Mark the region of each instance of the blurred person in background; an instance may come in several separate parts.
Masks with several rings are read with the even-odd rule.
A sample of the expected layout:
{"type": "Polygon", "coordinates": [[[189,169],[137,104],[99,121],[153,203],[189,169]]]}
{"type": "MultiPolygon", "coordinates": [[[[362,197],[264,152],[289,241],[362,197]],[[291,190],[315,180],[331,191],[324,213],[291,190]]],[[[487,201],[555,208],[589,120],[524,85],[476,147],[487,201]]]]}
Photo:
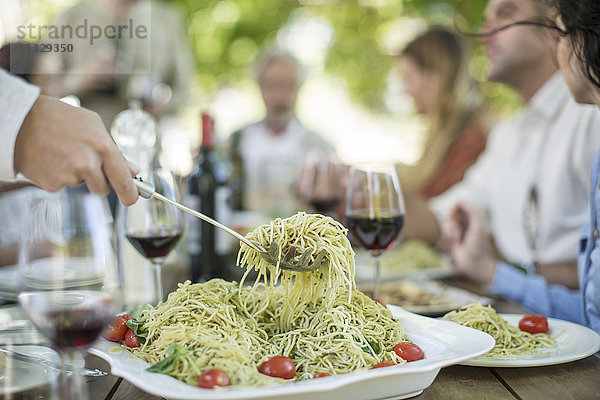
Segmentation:
{"type": "Polygon", "coordinates": [[[81,105],[99,113],[106,127],[110,127],[116,114],[128,107],[128,101],[133,99],[140,100],[144,109],[158,119],[164,114],[177,112],[186,103],[193,72],[193,59],[189,48],[184,18],[172,3],[159,0],[87,0],[68,9],[57,17],[53,24],[61,29],[68,26],[75,30],[85,25],[89,31],[85,38],[73,37],[62,37],[58,39],[43,38],[50,44],[73,44],[73,51],[43,53],[40,71],[45,75],[48,85],[60,81],[61,91],[59,97],[74,95],[80,99],[81,105]],[[92,25],[102,29],[101,36],[91,41],[92,25]],[[127,29],[118,29],[125,25],[127,29]]]}
{"type": "Polygon", "coordinates": [[[274,52],[265,56],[260,63],[257,76],[266,110],[265,118],[232,134],[229,143],[229,150],[234,169],[234,178],[233,209],[259,212],[269,217],[286,217],[303,208],[296,194],[296,187],[307,153],[313,149],[321,149],[324,154],[334,153],[334,148],[319,135],[306,129],[295,116],[295,108],[299,90],[303,81],[303,68],[292,55],[284,52],[274,52]]]}
{"type": "Polygon", "coordinates": [[[405,92],[412,97],[415,112],[424,116],[429,126],[422,156],[415,165],[400,165],[398,172],[405,195],[414,194],[429,198],[440,194],[462,179],[465,172],[477,159],[480,153],[484,150],[488,128],[486,119],[487,115],[482,106],[482,96],[477,83],[469,71],[470,53],[467,45],[457,33],[442,27],[432,27],[408,44],[397,57],[396,64],[403,80],[405,92]]]}
{"type": "Polygon", "coordinates": [[[488,244],[495,261],[490,268],[465,269],[454,261],[455,273],[482,283],[494,295],[507,296],[513,284],[512,273],[536,272],[552,283],[558,283],[571,288],[578,288],[576,253],[580,227],[584,223],[590,191],[590,166],[600,143],[600,136],[596,132],[600,117],[598,108],[576,104],[557,68],[556,51],[557,37],[556,33],[538,26],[514,25],[507,29],[497,29],[519,21],[552,16],[553,9],[551,0],[489,0],[485,12],[485,23],[480,36],[490,62],[488,78],[492,81],[505,83],[516,90],[525,104],[524,108],[511,118],[497,125],[491,132],[486,149],[460,182],[442,194],[431,199],[428,204],[407,201],[407,222],[404,232],[407,236],[420,236],[447,249],[462,241],[470,228],[474,209],[485,215],[492,241],[488,244]]]}
{"type": "MultiPolygon", "coordinates": [[[[476,210],[469,210],[470,223],[463,240],[454,242],[451,253],[459,270],[463,273],[477,278],[483,275],[477,270],[492,271],[497,267],[505,270],[499,274],[507,274],[511,281],[511,285],[504,288],[503,295],[526,306],[530,310],[547,316],[569,320],[589,326],[600,333],[600,241],[598,233],[600,216],[600,153],[597,154],[592,167],[590,206],[588,210],[586,222],[581,232],[581,239],[579,247],[579,290],[573,290],[561,285],[550,285],[541,275],[533,273],[524,274],[508,267],[501,266],[495,267],[496,261],[491,251],[490,238],[486,231],[486,222],[484,216],[476,210]]],[[[558,64],[576,101],[600,106],[600,4],[595,0],[554,0],[558,9],[557,28],[560,34],[557,52],[558,64]]],[[[533,26],[542,22],[533,20],[533,26]]],[[[486,278],[481,281],[487,283],[486,278]]]]}

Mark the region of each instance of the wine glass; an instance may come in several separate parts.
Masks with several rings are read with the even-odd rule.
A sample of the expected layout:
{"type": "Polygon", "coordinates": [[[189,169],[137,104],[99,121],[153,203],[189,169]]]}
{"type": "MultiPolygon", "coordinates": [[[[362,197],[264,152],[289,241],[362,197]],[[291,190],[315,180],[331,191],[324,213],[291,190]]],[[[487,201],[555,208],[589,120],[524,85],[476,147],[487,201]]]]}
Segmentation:
{"type": "Polygon", "coordinates": [[[343,196],[343,182],[341,178],[342,166],[335,161],[330,159],[324,152],[319,149],[313,149],[307,153],[298,183],[297,190],[299,197],[304,201],[310,204],[315,211],[319,213],[326,214],[336,209],[343,196]]]}
{"type": "Polygon", "coordinates": [[[349,170],[349,179],[346,194],[345,221],[352,237],[371,253],[374,260],[373,293],[373,298],[378,300],[379,294],[380,266],[379,257],[394,241],[398,236],[404,224],[405,207],[401,187],[394,165],[363,164],[354,166],[349,170]]]}
{"type": "MultiPolygon", "coordinates": [[[[157,304],[163,300],[162,265],[165,259],[178,242],[182,235],[184,227],[184,219],[181,211],[176,207],[155,199],[144,199],[140,198],[137,203],[124,209],[124,229],[126,238],[141,255],[151,261],[153,265],[155,281],[155,303],[157,304]]],[[[150,173],[146,180],[154,185],[156,192],[176,202],[181,203],[178,185],[172,172],[166,170],[156,169],[150,173]]]]}
{"type": "Polygon", "coordinates": [[[59,380],[52,385],[52,399],[87,399],[87,393],[82,383],[80,368],[84,364],[83,355],[91,344],[96,340],[106,324],[117,311],[121,302],[121,277],[112,242],[112,218],[106,201],[95,195],[83,193],[64,194],[32,201],[30,211],[26,218],[19,258],[20,291],[18,298],[21,307],[40,333],[46,337],[60,356],[62,369],[59,380]]]}

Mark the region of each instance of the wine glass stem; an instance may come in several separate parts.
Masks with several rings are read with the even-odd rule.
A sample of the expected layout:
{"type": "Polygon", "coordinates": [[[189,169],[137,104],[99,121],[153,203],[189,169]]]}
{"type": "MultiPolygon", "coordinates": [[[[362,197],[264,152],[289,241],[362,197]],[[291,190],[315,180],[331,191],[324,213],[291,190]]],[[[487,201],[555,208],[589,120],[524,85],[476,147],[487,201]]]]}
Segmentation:
{"type": "Polygon", "coordinates": [[[373,299],[379,299],[379,294],[380,272],[380,260],[379,255],[375,255],[377,256],[373,256],[374,260],[374,265],[373,286],[373,299]]]}
{"type": "Polygon", "coordinates": [[[162,267],[161,263],[153,263],[153,266],[155,278],[155,303],[157,304],[163,300],[163,296],[162,273],[162,267]]]}
{"type": "Polygon", "coordinates": [[[77,351],[60,353],[61,365],[61,371],[58,386],[53,385],[53,390],[52,399],[69,400],[88,400],[88,393],[86,388],[83,384],[83,381],[81,373],[81,366],[83,365],[84,361],[81,353],[77,351]]]}

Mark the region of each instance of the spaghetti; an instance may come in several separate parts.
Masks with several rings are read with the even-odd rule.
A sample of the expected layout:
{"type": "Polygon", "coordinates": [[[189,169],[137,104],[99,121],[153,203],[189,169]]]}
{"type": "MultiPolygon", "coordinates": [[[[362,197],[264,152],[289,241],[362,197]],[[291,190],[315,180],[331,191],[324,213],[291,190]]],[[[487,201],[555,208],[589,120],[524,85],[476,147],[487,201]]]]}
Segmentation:
{"type": "Polygon", "coordinates": [[[443,318],[450,321],[488,333],[495,339],[496,343],[490,352],[486,353],[483,357],[499,358],[506,357],[511,358],[520,355],[531,355],[540,354],[540,348],[552,348],[556,347],[556,342],[548,335],[543,333],[533,334],[522,331],[517,327],[510,324],[497,314],[496,312],[490,305],[486,306],[479,304],[473,304],[462,307],[461,309],[449,312],[443,318]]]}
{"type": "Polygon", "coordinates": [[[256,251],[242,245],[237,262],[245,268],[258,270],[259,276],[251,287],[216,279],[204,283],[192,284],[188,281],[179,285],[179,289],[169,295],[167,301],[142,312],[139,319],[147,333],[146,342],[140,347],[131,350],[133,354],[151,364],[162,363],[163,372],[194,386],[200,370],[208,368],[219,368],[228,374],[232,387],[272,385],[284,380],[260,374],[257,369],[258,365],[275,355],[289,356],[296,365],[296,380],[309,379],[318,373],[339,374],[369,368],[381,361],[390,360],[398,364],[406,362],[392,350],[395,345],[406,340],[401,326],[389,311],[354,288],[354,254],[342,225],[328,217],[299,213],[289,218],[276,220],[251,232],[247,237],[266,246],[272,241],[276,241],[282,250],[294,244],[300,251],[326,249],[328,265],[316,271],[302,273],[282,270],[265,262],[256,251]],[[181,355],[170,364],[168,359],[176,342],[181,355]]]}
{"type": "Polygon", "coordinates": [[[247,269],[240,283],[241,286],[250,272],[255,269],[259,274],[256,283],[262,280],[272,286],[279,282],[290,291],[287,294],[291,304],[300,301],[315,300],[325,296],[329,305],[334,300],[335,294],[342,286],[348,287],[348,294],[355,288],[354,269],[354,252],[346,235],[348,231],[344,226],[332,218],[317,214],[308,214],[304,212],[300,212],[286,219],[278,218],[265,225],[260,226],[246,236],[249,240],[257,243],[266,248],[273,242],[278,244],[281,259],[281,253],[293,246],[297,247],[297,254],[302,255],[305,251],[312,250],[310,263],[314,262],[315,255],[322,249],[326,249],[328,265],[311,272],[296,272],[280,269],[279,264],[271,265],[261,257],[258,251],[244,243],[240,243],[240,250],[238,254],[237,264],[247,269]]]}

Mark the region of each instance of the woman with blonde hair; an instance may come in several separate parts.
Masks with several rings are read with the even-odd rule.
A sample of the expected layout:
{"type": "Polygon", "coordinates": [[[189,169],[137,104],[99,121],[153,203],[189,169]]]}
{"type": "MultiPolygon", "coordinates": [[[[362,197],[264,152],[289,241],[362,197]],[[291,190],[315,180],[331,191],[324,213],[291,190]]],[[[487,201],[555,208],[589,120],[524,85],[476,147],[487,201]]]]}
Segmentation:
{"type": "Polygon", "coordinates": [[[427,198],[438,195],[460,180],[469,166],[473,164],[485,146],[486,136],[488,128],[481,109],[482,97],[477,83],[470,73],[469,66],[470,53],[466,44],[457,33],[442,27],[432,27],[407,45],[397,57],[397,66],[403,78],[406,93],[412,97],[416,112],[425,116],[429,126],[422,156],[416,165],[403,165],[398,169],[405,192],[418,194],[427,198]]]}

